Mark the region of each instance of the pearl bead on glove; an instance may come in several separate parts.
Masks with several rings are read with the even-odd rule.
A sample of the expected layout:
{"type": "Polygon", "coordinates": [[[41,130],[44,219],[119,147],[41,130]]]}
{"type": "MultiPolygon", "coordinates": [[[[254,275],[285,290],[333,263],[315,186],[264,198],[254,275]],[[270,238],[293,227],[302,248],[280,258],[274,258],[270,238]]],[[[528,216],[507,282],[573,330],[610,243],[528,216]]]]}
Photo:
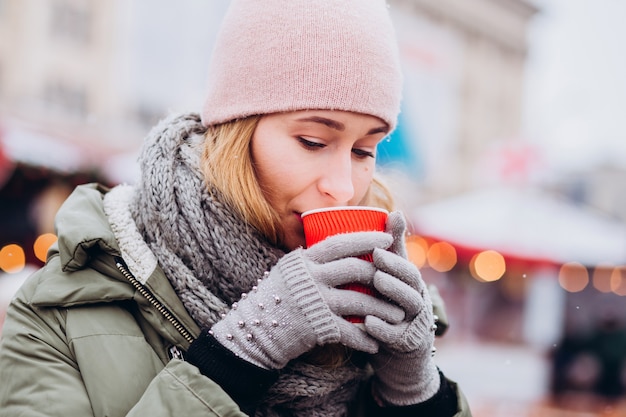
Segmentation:
{"type": "Polygon", "coordinates": [[[378,272],[372,263],[355,257],[379,249],[383,251],[392,244],[393,237],[384,232],[357,232],[332,236],[306,249],[297,249],[283,256],[264,279],[238,302],[234,304],[229,313],[212,327],[211,333],[222,345],[244,360],[266,369],[281,369],[291,360],[307,352],[317,345],[339,343],[359,351],[374,353],[378,350],[378,342],[364,331],[341,317],[345,315],[372,316],[381,322],[398,323],[404,318],[404,310],[393,304],[355,291],[334,288],[353,281],[372,286],[378,272]]]}
{"type": "Polygon", "coordinates": [[[398,323],[387,322],[375,316],[368,316],[365,320],[365,330],[380,343],[379,352],[371,357],[370,361],[375,371],[375,378],[373,384],[374,394],[386,404],[400,406],[422,403],[437,393],[440,385],[440,377],[432,356],[435,331],[432,305],[428,289],[422,279],[418,269],[407,259],[404,238],[406,223],[401,213],[394,212],[389,215],[386,230],[394,236],[394,242],[389,251],[377,249],[373,253],[374,265],[378,270],[374,276],[374,284],[378,291],[401,307],[405,313],[405,319],[398,323]]]}

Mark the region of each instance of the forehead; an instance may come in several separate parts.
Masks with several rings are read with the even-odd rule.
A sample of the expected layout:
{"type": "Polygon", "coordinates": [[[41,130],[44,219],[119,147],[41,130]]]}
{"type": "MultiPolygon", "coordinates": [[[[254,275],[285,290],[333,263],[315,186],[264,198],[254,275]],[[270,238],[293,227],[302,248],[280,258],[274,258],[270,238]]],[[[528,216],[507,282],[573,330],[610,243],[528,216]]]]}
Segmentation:
{"type": "Polygon", "coordinates": [[[347,127],[356,126],[356,127],[367,128],[368,131],[373,129],[378,133],[387,133],[389,129],[388,125],[383,121],[377,117],[371,115],[338,110],[304,110],[298,111],[268,114],[261,118],[270,121],[280,122],[292,125],[307,125],[307,124],[324,126],[331,129],[339,131],[345,131],[347,127]]]}

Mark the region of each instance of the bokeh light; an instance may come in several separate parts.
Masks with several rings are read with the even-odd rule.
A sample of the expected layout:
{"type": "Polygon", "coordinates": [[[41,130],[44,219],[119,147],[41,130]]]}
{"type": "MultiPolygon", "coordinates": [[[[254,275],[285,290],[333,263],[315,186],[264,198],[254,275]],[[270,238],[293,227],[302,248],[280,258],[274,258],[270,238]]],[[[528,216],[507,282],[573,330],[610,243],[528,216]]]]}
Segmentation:
{"type": "Polygon", "coordinates": [[[457,264],[457,254],[455,248],[450,244],[446,242],[438,242],[431,245],[427,253],[427,260],[430,267],[439,272],[445,272],[450,270],[457,264]]]}
{"type": "Polygon", "coordinates": [[[487,250],[475,255],[470,262],[470,271],[474,278],[487,282],[495,281],[501,278],[506,271],[506,263],[504,257],[498,252],[491,250],[487,250]]]}
{"type": "Polygon", "coordinates": [[[22,247],[16,244],[9,244],[0,249],[0,269],[8,273],[16,273],[21,271],[25,266],[26,259],[24,251],[22,247]]]}
{"type": "Polygon", "coordinates": [[[51,245],[57,241],[57,235],[50,233],[46,233],[39,236],[36,240],[33,246],[34,253],[37,258],[45,263],[46,259],[47,252],[51,245]]]}
{"type": "Polygon", "coordinates": [[[614,268],[610,266],[599,265],[595,267],[592,278],[592,284],[595,289],[601,292],[606,293],[610,293],[612,290],[611,281],[614,268]]]}
{"type": "Polygon", "coordinates": [[[622,267],[620,268],[614,268],[611,273],[610,283],[611,291],[618,295],[622,296],[626,296],[626,267],[622,267]]]}
{"type": "Polygon", "coordinates": [[[425,239],[420,237],[416,235],[411,235],[406,238],[406,247],[408,259],[419,268],[423,267],[426,263],[428,247],[428,243],[425,239]]]}
{"type": "Polygon", "coordinates": [[[589,283],[589,274],[587,268],[582,264],[575,262],[569,262],[560,267],[558,280],[562,288],[569,292],[581,292],[589,283]]]}

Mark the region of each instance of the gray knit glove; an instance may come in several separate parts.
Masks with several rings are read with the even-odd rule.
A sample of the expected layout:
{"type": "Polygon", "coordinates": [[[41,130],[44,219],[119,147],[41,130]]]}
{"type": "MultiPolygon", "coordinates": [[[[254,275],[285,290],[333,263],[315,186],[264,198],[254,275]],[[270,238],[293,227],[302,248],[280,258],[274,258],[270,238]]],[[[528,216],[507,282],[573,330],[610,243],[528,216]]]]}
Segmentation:
{"type": "Polygon", "coordinates": [[[395,238],[391,251],[376,249],[374,253],[374,264],[377,269],[374,279],[374,285],[378,291],[403,308],[405,312],[405,319],[399,323],[386,322],[375,316],[368,316],[365,320],[366,331],[381,343],[379,352],[371,357],[370,362],[375,372],[373,387],[375,395],[385,404],[401,406],[421,403],[435,395],[440,387],[439,373],[432,357],[435,330],[432,305],[428,289],[422,279],[418,269],[406,258],[406,251],[404,243],[404,233],[406,229],[406,223],[400,212],[392,212],[389,217],[386,228],[395,238]]]}
{"type": "Polygon", "coordinates": [[[314,346],[337,342],[354,349],[374,354],[378,349],[378,343],[365,332],[341,317],[345,315],[375,315],[379,320],[394,323],[400,322],[404,316],[402,309],[388,302],[358,292],[334,288],[353,281],[372,286],[376,270],[373,264],[355,257],[372,251],[376,248],[388,248],[392,242],[392,236],[383,232],[359,232],[333,236],[306,249],[299,248],[283,256],[264,279],[238,302],[234,304],[229,313],[212,327],[211,332],[220,343],[236,355],[251,363],[266,369],[281,369],[291,360],[311,350],[314,346]]]}

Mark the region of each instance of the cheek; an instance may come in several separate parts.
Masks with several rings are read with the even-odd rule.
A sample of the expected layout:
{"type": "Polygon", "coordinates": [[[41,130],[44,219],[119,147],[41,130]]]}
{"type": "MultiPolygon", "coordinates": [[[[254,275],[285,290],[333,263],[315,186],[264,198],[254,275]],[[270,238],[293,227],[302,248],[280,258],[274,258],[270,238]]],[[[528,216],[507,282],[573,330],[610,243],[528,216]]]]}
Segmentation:
{"type": "Polygon", "coordinates": [[[276,205],[287,199],[299,189],[306,180],[308,176],[306,167],[304,161],[298,160],[295,153],[288,150],[284,147],[279,146],[271,147],[265,147],[261,146],[257,148],[253,144],[252,151],[256,174],[260,185],[268,201],[277,209],[276,205]]]}
{"type": "Polygon", "coordinates": [[[360,203],[364,198],[373,180],[374,173],[375,169],[375,164],[373,163],[356,169],[353,175],[353,184],[355,192],[355,195],[351,203],[356,204],[360,203]]]}

